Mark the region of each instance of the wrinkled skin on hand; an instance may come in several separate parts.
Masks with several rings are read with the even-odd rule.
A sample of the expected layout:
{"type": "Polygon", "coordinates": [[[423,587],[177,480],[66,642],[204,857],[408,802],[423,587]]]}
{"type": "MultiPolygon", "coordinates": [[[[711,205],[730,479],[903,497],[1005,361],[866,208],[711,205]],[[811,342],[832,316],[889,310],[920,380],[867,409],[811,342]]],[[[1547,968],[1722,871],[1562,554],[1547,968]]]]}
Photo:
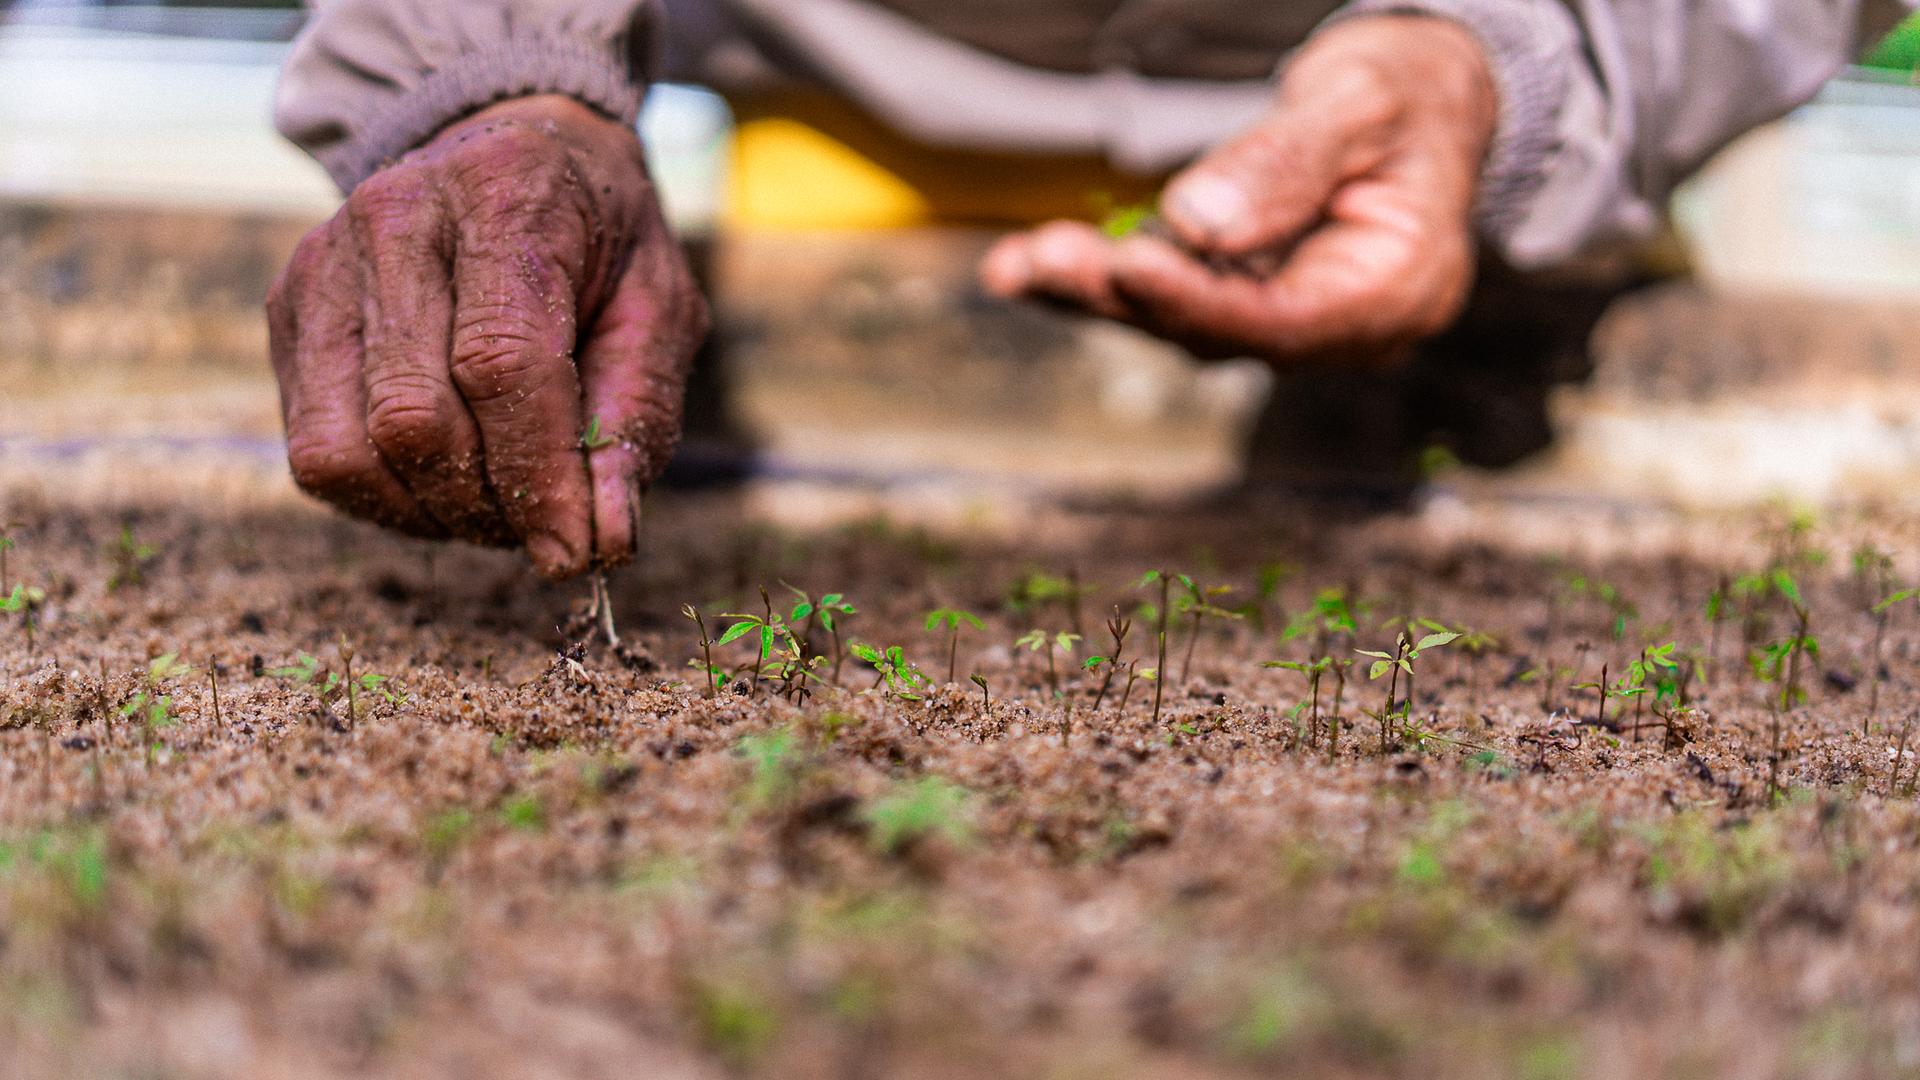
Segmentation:
{"type": "Polygon", "coordinates": [[[1209,357],[1254,356],[1282,365],[1309,362],[1390,363],[1417,342],[1446,328],[1461,313],[1475,274],[1472,216],[1480,170],[1497,121],[1497,97],[1484,53],[1469,32],[1451,22],[1417,15],[1356,18],[1316,34],[1287,65],[1273,109],[1253,130],[1211,153],[1171,182],[1160,207],[1171,236],[1135,235],[1114,241],[1090,225],[1060,221],[1001,241],[982,262],[981,280],[996,295],[1058,301],[1148,330],[1209,357]]]}
{"type": "Polygon", "coordinates": [[[633,557],[642,490],[665,466],[677,442],[689,362],[707,330],[708,312],[679,246],[663,219],[633,131],[569,99],[541,95],[503,103],[464,120],[358,186],[335,218],[306,237],[268,297],[273,363],[281,389],[290,465],[301,488],[351,514],[418,536],[523,548],[541,574],[558,579],[633,557]]]}

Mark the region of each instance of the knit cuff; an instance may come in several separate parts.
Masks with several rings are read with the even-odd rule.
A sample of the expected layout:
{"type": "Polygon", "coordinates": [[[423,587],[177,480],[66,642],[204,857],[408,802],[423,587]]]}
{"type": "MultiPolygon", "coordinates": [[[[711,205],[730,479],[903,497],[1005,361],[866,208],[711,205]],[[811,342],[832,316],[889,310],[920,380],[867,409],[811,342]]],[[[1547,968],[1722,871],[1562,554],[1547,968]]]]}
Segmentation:
{"type": "Polygon", "coordinates": [[[1353,0],[1330,17],[1322,27],[1368,15],[1424,15],[1451,20],[1473,34],[1485,51],[1499,100],[1497,126],[1482,172],[1475,214],[1483,236],[1498,243],[1510,237],[1523,221],[1561,143],[1559,123],[1576,57],[1577,33],[1570,15],[1554,0],[1353,0]]]}
{"type": "Polygon", "coordinates": [[[497,102],[537,94],[567,94],[623,123],[636,125],[646,89],[634,80],[626,57],[582,42],[529,35],[471,49],[423,76],[420,82],[405,93],[385,97],[380,108],[353,130],[351,139],[322,153],[323,163],[343,191],[349,191],[372,174],[458,120],[497,102]]]}

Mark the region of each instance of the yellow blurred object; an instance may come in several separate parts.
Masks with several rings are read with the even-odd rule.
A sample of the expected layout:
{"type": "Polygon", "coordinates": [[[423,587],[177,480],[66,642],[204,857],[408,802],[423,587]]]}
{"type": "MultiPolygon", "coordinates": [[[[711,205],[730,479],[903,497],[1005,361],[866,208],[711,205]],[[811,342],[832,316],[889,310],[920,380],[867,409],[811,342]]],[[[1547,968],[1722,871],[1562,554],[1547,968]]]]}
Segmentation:
{"type": "Polygon", "coordinates": [[[823,93],[797,93],[732,100],[737,122],[727,221],[729,227],[765,230],[890,230],[940,224],[1024,226],[1059,218],[1099,220],[1114,208],[1153,199],[1164,180],[1119,173],[1097,156],[1045,156],[1009,153],[950,151],[922,146],[902,137],[852,105],[823,93]]]}

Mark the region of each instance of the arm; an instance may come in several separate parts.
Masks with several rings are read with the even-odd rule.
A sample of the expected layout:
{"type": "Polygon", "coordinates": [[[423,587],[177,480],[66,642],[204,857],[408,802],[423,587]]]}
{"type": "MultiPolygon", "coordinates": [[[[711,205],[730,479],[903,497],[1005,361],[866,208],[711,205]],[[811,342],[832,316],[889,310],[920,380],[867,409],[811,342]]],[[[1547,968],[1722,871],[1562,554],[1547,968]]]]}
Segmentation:
{"type": "Polygon", "coordinates": [[[278,118],[283,129],[320,158],[349,193],[342,211],[304,240],[269,296],[269,323],[294,478],[304,489],[355,515],[413,534],[523,547],[540,572],[558,578],[632,557],[642,490],[665,465],[677,439],[686,368],[706,329],[706,307],[656,201],[632,121],[639,105],[647,7],[637,2],[338,0],[323,5],[286,70],[278,118]]]}

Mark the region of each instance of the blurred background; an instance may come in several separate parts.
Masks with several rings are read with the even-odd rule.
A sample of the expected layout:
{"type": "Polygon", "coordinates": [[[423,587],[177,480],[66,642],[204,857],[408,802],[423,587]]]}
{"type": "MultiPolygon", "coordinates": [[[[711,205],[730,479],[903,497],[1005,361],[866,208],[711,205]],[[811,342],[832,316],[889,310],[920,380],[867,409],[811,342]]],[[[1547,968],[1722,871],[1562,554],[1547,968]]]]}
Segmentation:
{"type": "MultiPolygon", "coordinates": [[[[1387,376],[1274,375],[1247,363],[1203,366],[1135,333],[981,299],[972,285],[972,263],[992,232],[927,222],[889,180],[854,162],[828,186],[849,204],[829,228],[790,220],[749,193],[791,158],[793,140],[757,118],[736,124],[726,102],[695,87],[661,87],[642,124],[672,216],[698,257],[721,311],[681,481],[767,477],[820,491],[976,493],[1184,498],[1246,486],[1356,489],[1396,498],[1426,478],[1471,495],[1720,505],[1784,495],[1807,501],[1914,501],[1920,481],[1920,27],[1911,24],[1830,85],[1817,102],[1732,147],[1677,197],[1671,236],[1540,279],[1492,272],[1467,321],[1406,371],[1387,376]]],[[[331,214],[338,197],[318,167],[273,134],[268,115],[277,69],[302,17],[295,4],[0,2],[0,466],[8,478],[108,494],[185,481],[226,492],[287,490],[259,305],[299,235],[331,214]]]]}

